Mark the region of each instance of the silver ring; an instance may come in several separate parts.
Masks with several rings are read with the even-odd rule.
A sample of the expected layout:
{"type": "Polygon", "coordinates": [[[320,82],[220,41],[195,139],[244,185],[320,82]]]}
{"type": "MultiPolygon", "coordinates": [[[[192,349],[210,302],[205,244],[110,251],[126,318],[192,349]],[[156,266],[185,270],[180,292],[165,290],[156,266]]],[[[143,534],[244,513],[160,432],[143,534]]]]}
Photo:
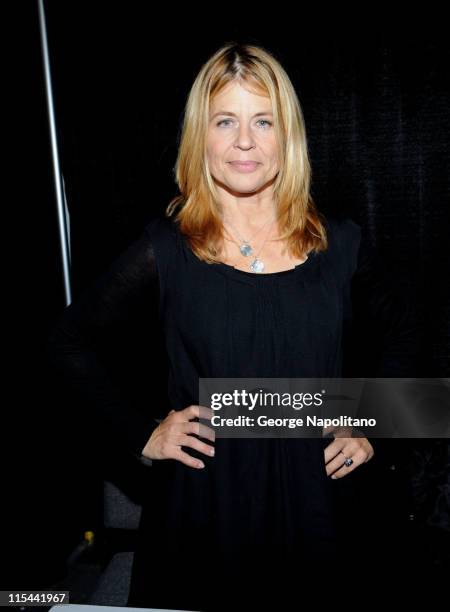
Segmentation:
{"type": "Polygon", "coordinates": [[[353,459],[349,458],[346,458],[344,462],[344,464],[348,467],[352,465],[353,463],[353,459]]]}

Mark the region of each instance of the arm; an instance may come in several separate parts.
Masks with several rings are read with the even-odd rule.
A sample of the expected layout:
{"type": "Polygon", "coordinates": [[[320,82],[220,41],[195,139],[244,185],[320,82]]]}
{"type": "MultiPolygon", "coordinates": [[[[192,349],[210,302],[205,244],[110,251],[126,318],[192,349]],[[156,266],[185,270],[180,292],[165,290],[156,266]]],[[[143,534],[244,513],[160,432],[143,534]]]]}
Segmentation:
{"type": "Polygon", "coordinates": [[[397,378],[417,376],[417,372],[420,344],[420,327],[418,319],[418,312],[413,294],[401,286],[400,278],[381,258],[377,251],[360,235],[355,268],[352,275],[349,291],[350,311],[350,319],[346,323],[349,328],[350,344],[352,352],[351,365],[355,372],[349,376],[397,378]]]}
{"type": "Polygon", "coordinates": [[[124,447],[144,464],[152,463],[140,454],[153,431],[159,424],[150,414],[151,397],[148,402],[148,415],[143,414],[114,381],[110,372],[101,357],[102,341],[108,339],[116,327],[131,320],[137,309],[150,300],[158,299],[158,274],[155,256],[151,241],[149,224],[139,238],[124,251],[101,276],[88,286],[59,316],[49,335],[47,343],[47,357],[53,372],[62,379],[65,387],[85,406],[94,411],[113,443],[124,447]]]}
{"type": "MultiPolygon", "coordinates": [[[[421,328],[417,303],[413,292],[404,288],[398,273],[383,260],[375,248],[371,247],[368,240],[360,233],[359,237],[356,264],[351,280],[349,293],[351,321],[346,322],[349,326],[349,363],[350,371],[347,376],[369,378],[410,378],[418,375],[418,370],[421,335],[421,328]]],[[[394,458],[394,450],[398,448],[400,443],[378,438],[368,438],[379,455],[378,460],[390,465],[394,458]]]]}

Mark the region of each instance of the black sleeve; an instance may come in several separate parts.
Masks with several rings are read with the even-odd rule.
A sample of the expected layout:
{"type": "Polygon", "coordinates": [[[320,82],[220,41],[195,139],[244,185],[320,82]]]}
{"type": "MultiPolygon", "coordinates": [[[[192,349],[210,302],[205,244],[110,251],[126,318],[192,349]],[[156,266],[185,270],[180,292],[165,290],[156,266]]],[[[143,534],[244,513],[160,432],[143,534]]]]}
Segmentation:
{"type": "Polygon", "coordinates": [[[78,298],[63,310],[50,332],[46,347],[51,372],[61,378],[64,389],[74,394],[76,399],[93,410],[109,440],[130,452],[144,464],[151,465],[151,461],[140,454],[152,432],[160,423],[149,414],[139,410],[137,406],[115,381],[102,356],[102,345],[119,325],[124,325],[133,318],[137,310],[150,300],[157,300],[159,295],[158,271],[149,231],[151,222],[142,233],[110,266],[103,274],[83,290],[78,298]]]}
{"type": "Polygon", "coordinates": [[[414,292],[404,286],[398,272],[383,261],[377,250],[361,234],[358,246],[357,262],[350,284],[351,318],[351,339],[353,372],[355,376],[396,378],[417,376],[420,349],[421,329],[414,292]]]}
{"type": "MultiPolygon", "coordinates": [[[[355,249],[349,283],[346,288],[344,327],[344,376],[352,378],[409,378],[418,376],[422,328],[415,294],[412,290],[403,288],[407,285],[393,266],[388,266],[376,248],[372,246],[360,227],[351,224],[352,232],[346,237],[355,249]]],[[[372,469],[381,468],[381,474],[392,476],[390,467],[405,448],[407,440],[367,437],[375,449],[375,461],[371,461],[372,469]]]]}

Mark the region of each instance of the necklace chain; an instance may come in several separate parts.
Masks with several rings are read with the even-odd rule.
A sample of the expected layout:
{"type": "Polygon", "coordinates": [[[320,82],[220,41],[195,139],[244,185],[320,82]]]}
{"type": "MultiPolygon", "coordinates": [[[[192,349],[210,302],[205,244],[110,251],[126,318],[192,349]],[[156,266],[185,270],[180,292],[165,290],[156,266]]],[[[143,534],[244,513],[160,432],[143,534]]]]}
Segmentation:
{"type": "Polygon", "coordinates": [[[267,224],[270,220],[275,218],[275,217],[273,214],[256,232],[248,241],[241,237],[241,235],[237,231],[234,225],[233,226],[229,220],[226,221],[233,228],[239,239],[241,243],[246,244],[250,244],[250,243],[255,237],[267,224]]]}
{"type": "MultiPolygon", "coordinates": [[[[241,244],[240,244],[233,239],[233,241],[239,248],[241,254],[245,257],[255,254],[250,242],[266,225],[272,218],[272,222],[269,227],[269,230],[257,254],[256,253],[250,267],[251,270],[256,273],[260,273],[264,270],[265,266],[263,261],[258,258],[270,234],[271,228],[276,219],[276,215],[268,219],[257,231],[250,240],[244,240],[240,235],[232,224],[228,220],[227,222],[233,229],[236,233],[241,244]]],[[[232,234],[228,232],[231,236],[233,238],[232,234]]]]}

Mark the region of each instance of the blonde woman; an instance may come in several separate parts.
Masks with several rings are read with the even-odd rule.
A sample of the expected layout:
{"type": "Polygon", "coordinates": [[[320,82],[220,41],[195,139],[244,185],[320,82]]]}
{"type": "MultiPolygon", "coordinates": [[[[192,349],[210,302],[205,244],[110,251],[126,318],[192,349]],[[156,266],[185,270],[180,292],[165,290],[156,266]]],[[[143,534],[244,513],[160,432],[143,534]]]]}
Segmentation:
{"type": "MultiPolygon", "coordinates": [[[[355,546],[341,550],[332,489],[364,466],[375,453],[367,438],[338,437],[331,439],[215,439],[214,430],[198,420],[210,418],[211,410],[198,404],[198,378],[287,377],[342,377],[342,333],[351,316],[351,283],[356,297],[371,286],[360,227],[351,220],[327,217],[319,212],[310,195],[311,172],[302,110],[290,79],[274,55],[261,47],[230,43],[219,49],[201,68],[188,96],[176,167],[176,180],[181,194],[168,204],[165,215],[152,219],[139,238],[97,282],[95,290],[88,291],[66,310],[54,330],[50,345],[60,367],[77,388],[91,395],[118,436],[143,462],[151,463],[128,604],[132,606],[210,610],[268,604],[280,609],[304,594],[314,578],[325,585],[331,576],[353,572],[371,553],[355,546]],[[135,304],[149,298],[149,287],[158,289],[159,309],[169,360],[168,396],[171,409],[159,424],[151,419],[152,395],[148,395],[149,415],[133,413],[127,403],[114,395],[114,385],[97,360],[93,340],[99,327],[103,332],[118,319],[132,317],[135,304]]],[[[405,316],[389,322],[385,363],[392,367],[389,350],[398,355],[408,341],[405,316]]],[[[386,301],[368,300],[372,315],[387,323],[386,301]]],[[[381,366],[380,375],[396,375],[381,366]]]]}

